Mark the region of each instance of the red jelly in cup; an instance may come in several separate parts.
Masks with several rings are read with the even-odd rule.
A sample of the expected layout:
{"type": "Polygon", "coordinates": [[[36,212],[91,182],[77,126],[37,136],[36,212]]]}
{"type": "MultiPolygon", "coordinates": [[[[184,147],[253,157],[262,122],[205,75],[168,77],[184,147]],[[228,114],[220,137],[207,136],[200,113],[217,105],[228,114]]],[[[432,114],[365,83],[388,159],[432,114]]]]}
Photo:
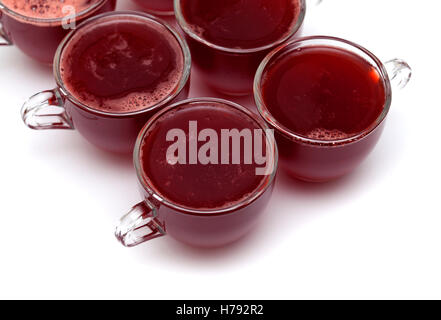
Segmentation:
{"type": "Polygon", "coordinates": [[[188,96],[191,61],[190,54],[185,42],[176,31],[162,21],[146,14],[134,12],[116,12],[98,16],[87,21],[66,37],[57,52],[54,67],[55,78],[58,86],[55,90],[43,92],[32,97],[23,107],[23,121],[33,129],[76,129],[90,142],[103,149],[116,152],[132,152],[137,135],[147,120],[162,107],[188,96]],[[55,115],[54,108],[60,110],[55,115]]]}
{"type": "Polygon", "coordinates": [[[181,47],[173,34],[159,24],[153,23],[148,23],[143,19],[112,19],[110,24],[103,22],[77,32],[70,40],[69,45],[65,47],[61,56],[60,68],[62,80],[67,90],[81,102],[96,110],[105,112],[120,113],[134,112],[152,107],[171,94],[179,83],[184,67],[184,58],[181,47]]]}
{"type": "Polygon", "coordinates": [[[346,40],[329,37],[310,37],[289,43],[274,50],[261,64],[255,78],[255,98],[261,115],[276,131],[276,137],[280,152],[282,166],[293,176],[303,180],[320,182],[340,177],[351,171],[360,164],[373,149],[381,135],[391,103],[391,85],[386,67],[390,68],[391,78],[406,84],[410,77],[410,69],[406,63],[400,60],[393,60],[383,65],[380,60],[367,50],[346,40]]]}
{"type": "Polygon", "coordinates": [[[250,94],[255,73],[262,59],[273,49],[295,34],[303,23],[305,12],[305,0],[216,0],[175,0],[175,12],[178,23],[185,32],[191,50],[194,63],[208,85],[221,92],[234,95],[250,94]]]}
{"type": "Polygon", "coordinates": [[[168,234],[179,241],[196,246],[210,247],[225,245],[242,237],[254,226],[267,204],[272,191],[277,165],[277,150],[274,145],[272,132],[260,118],[241,106],[221,99],[200,98],[180,102],[161,111],[148,122],[139,135],[134,153],[134,161],[144,200],[123,217],[116,231],[117,238],[126,246],[133,246],[154,238],[168,234]],[[266,160],[261,163],[259,155],[265,155],[266,160]],[[214,149],[206,149],[208,142],[214,149]],[[226,141],[228,146],[223,150],[226,141]],[[228,135],[229,139],[222,140],[228,135]],[[245,160],[250,156],[250,161],[245,160]]]}
{"type": "Polygon", "coordinates": [[[95,15],[115,9],[116,0],[4,0],[0,0],[0,45],[3,39],[3,44],[15,45],[22,51],[29,56],[43,63],[52,64],[56,50],[64,37],[81,22],[95,15]]]}

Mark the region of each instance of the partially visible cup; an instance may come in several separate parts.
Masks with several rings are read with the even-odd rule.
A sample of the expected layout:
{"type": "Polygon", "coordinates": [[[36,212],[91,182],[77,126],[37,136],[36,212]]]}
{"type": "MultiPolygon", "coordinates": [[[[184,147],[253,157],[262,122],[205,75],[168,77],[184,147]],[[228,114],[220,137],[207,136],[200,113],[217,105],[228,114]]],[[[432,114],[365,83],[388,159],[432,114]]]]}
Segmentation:
{"type": "Polygon", "coordinates": [[[255,100],[261,115],[270,126],[274,129],[280,152],[281,166],[291,175],[302,180],[320,182],[336,179],[350,172],[358,166],[374,148],[382,133],[392,100],[392,87],[405,87],[411,76],[411,69],[406,62],[396,59],[383,63],[374,55],[366,49],[349,41],[332,37],[316,36],[301,39],[282,45],[270,53],[261,64],[255,78],[254,89],[255,100]]]}
{"type": "Polygon", "coordinates": [[[95,15],[114,10],[116,5],[116,0],[93,0],[82,4],[77,1],[67,0],[60,1],[22,0],[0,0],[0,45],[15,45],[25,54],[38,61],[47,64],[52,64],[56,50],[64,37],[81,22],[95,15]]]}
{"type": "Polygon", "coordinates": [[[269,52],[287,40],[297,32],[303,24],[306,8],[306,0],[248,0],[244,1],[200,0],[174,0],[176,20],[185,33],[193,58],[194,63],[202,77],[204,82],[221,93],[232,95],[246,95],[252,93],[254,76],[260,63],[269,52]]]}
{"type": "Polygon", "coordinates": [[[90,142],[105,150],[123,153],[131,153],[138,133],[148,119],[160,109],[174,102],[184,99],[188,96],[191,61],[190,52],[185,42],[175,30],[157,18],[140,12],[113,12],[97,16],[86,21],[66,37],[58,48],[54,62],[54,75],[58,88],[36,94],[25,103],[22,109],[22,117],[25,124],[32,129],[40,130],[47,129],[76,129],[90,142]]]}

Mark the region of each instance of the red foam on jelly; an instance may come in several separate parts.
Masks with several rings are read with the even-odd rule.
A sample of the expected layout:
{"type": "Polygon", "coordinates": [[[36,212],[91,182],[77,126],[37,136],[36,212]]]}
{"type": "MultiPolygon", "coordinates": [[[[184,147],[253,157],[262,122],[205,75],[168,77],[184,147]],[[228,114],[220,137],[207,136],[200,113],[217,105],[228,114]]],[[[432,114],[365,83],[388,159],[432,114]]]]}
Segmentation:
{"type": "Polygon", "coordinates": [[[68,91],[81,102],[92,108],[102,111],[113,113],[125,113],[148,109],[168,97],[178,86],[183,74],[184,58],[179,42],[169,30],[155,22],[135,17],[122,17],[111,21],[104,19],[96,24],[85,27],[76,33],[62,53],[61,64],[62,78],[68,91]]]}

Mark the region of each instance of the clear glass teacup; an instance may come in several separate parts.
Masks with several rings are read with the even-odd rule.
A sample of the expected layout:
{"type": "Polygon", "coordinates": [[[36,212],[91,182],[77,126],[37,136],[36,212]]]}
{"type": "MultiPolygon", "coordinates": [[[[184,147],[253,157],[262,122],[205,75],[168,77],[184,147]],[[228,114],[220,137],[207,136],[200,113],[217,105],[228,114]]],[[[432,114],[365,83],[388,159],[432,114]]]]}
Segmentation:
{"type": "Polygon", "coordinates": [[[144,126],[137,140],[133,159],[137,174],[143,200],[121,219],[115,233],[116,237],[123,245],[131,247],[158,237],[168,235],[181,242],[198,247],[216,247],[225,245],[239,239],[249,232],[258,221],[268,203],[272,193],[277,169],[278,155],[272,132],[261,118],[240,105],[222,99],[208,98],[197,98],[179,102],[160,111],[144,126]],[[212,147],[208,155],[206,146],[209,142],[212,147]],[[229,145],[223,150],[225,141],[229,145]],[[224,140],[224,136],[229,135],[228,139],[224,140]],[[227,152],[216,152],[220,149],[227,152]],[[249,155],[250,161],[245,160],[249,155]]]}
{"type": "Polygon", "coordinates": [[[254,76],[259,65],[265,56],[272,50],[299,32],[303,24],[306,11],[306,0],[278,0],[276,4],[270,0],[263,1],[264,5],[258,6],[262,1],[247,1],[227,2],[233,8],[225,8],[226,3],[218,0],[202,1],[174,0],[176,20],[184,32],[193,57],[193,62],[204,82],[214,89],[222,93],[230,95],[245,95],[252,94],[254,76]],[[292,15],[285,17],[287,13],[277,7],[283,4],[291,3],[295,5],[287,11],[292,11],[292,15]],[[278,20],[284,21],[285,25],[279,29],[269,24],[278,20]],[[261,16],[266,17],[268,25],[262,26],[261,16]],[[254,23],[245,25],[244,19],[248,19],[254,23]],[[257,32],[262,38],[255,37],[252,32],[257,32]],[[246,5],[252,5],[252,10],[246,10],[246,5]],[[206,7],[215,6],[209,13],[206,7]],[[212,32],[205,30],[214,25],[212,32]],[[272,27],[275,31],[270,32],[266,29],[272,27]],[[271,18],[266,15],[274,14],[276,17],[271,18]],[[234,27],[235,32],[226,32],[234,27]],[[205,16],[209,22],[200,19],[205,16]],[[234,13],[238,10],[242,10],[241,13],[234,13]],[[193,7],[199,8],[194,12],[193,7]],[[272,34],[267,38],[267,33],[272,34]],[[237,27],[238,23],[243,27],[237,27]]]}
{"type": "Polygon", "coordinates": [[[324,36],[315,36],[301,39],[284,44],[272,51],[262,62],[255,77],[254,86],[254,95],[259,112],[268,125],[274,129],[280,155],[281,166],[292,176],[306,181],[321,182],[338,178],[354,170],[371,152],[381,137],[392,102],[392,88],[403,88],[411,78],[411,69],[405,61],[398,59],[391,60],[383,64],[375,55],[361,46],[347,40],[324,36]]]}
{"type": "Polygon", "coordinates": [[[190,83],[191,57],[186,42],[178,32],[160,19],[144,13],[131,11],[102,14],[87,20],[66,36],[58,48],[54,61],[53,72],[57,87],[52,90],[43,91],[31,97],[22,107],[22,119],[29,128],[37,130],[62,129],[76,130],[87,140],[96,146],[107,151],[122,153],[132,153],[137,135],[148,119],[161,109],[175,102],[188,97],[190,83]],[[79,51],[83,46],[94,50],[91,55],[88,50],[79,51]],[[140,43],[135,39],[141,39],[140,33],[145,36],[140,43]],[[169,84],[171,78],[173,83],[169,84]]]}

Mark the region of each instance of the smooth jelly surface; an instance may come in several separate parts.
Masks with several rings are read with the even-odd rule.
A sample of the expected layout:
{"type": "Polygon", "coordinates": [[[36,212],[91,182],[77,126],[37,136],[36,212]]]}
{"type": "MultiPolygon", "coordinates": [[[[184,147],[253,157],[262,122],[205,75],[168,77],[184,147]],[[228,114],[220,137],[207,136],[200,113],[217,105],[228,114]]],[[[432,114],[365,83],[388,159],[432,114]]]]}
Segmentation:
{"type": "Polygon", "coordinates": [[[300,5],[299,0],[185,0],[181,0],[181,4],[183,16],[194,32],[207,41],[223,47],[244,49],[257,48],[271,44],[289,34],[297,21],[300,10],[300,5]]]}
{"type": "MultiPolygon", "coordinates": [[[[221,136],[221,129],[230,129],[235,128],[239,130],[246,128],[253,130],[261,128],[256,122],[238,110],[227,107],[207,104],[203,106],[181,107],[163,115],[147,133],[141,147],[140,159],[143,175],[163,197],[179,205],[195,209],[219,209],[229,207],[241,201],[258,188],[265,176],[257,176],[255,170],[258,164],[242,164],[230,164],[211,164],[203,165],[199,161],[195,164],[170,164],[167,160],[167,150],[173,142],[166,142],[167,132],[171,129],[181,129],[186,133],[187,145],[187,156],[189,147],[189,121],[197,121],[198,132],[206,128],[214,129],[221,136]]],[[[243,160],[243,142],[241,142],[241,152],[243,160]]],[[[199,142],[198,147],[206,143],[199,142]]]]}
{"type": "Polygon", "coordinates": [[[373,124],[379,117],[383,110],[385,103],[385,89],[383,81],[375,68],[361,57],[343,49],[321,46],[304,48],[281,57],[268,66],[262,80],[262,91],[263,99],[269,111],[276,120],[294,133],[316,140],[336,140],[348,138],[362,132],[373,124]]]}
{"type": "Polygon", "coordinates": [[[15,12],[27,17],[45,19],[53,19],[65,17],[67,14],[71,14],[71,11],[64,11],[65,7],[69,6],[74,9],[76,13],[80,13],[100,1],[98,0],[2,0],[2,3],[8,8],[15,12]]]}
{"type": "Polygon", "coordinates": [[[81,102],[92,108],[102,111],[114,113],[124,113],[147,109],[168,97],[177,87],[182,77],[184,61],[183,54],[179,43],[172,33],[162,25],[139,18],[103,19],[99,23],[90,25],[77,32],[63,52],[61,60],[61,75],[67,90],[81,102]]]}

